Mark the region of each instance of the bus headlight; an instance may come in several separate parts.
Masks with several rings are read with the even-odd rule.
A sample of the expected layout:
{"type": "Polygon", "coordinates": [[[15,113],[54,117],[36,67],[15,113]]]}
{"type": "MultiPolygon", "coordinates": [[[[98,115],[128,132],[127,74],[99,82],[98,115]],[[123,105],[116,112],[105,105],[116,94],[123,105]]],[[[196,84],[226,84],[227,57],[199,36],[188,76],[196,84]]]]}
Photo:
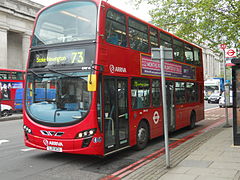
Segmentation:
{"type": "Polygon", "coordinates": [[[76,139],[87,138],[89,138],[93,136],[96,132],[96,128],[92,129],[91,129],[79,132],[76,137],[76,139]]]}
{"type": "Polygon", "coordinates": [[[91,129],[90,131],[89,129],[89,135],[94,135],[95,131],[91,129]]]}
{"type": "Polygon", "coordinates": [[[28,127],[25,125],[23,125],[24,132],[28,134],[32,134],[32,130],[28,127]]]}

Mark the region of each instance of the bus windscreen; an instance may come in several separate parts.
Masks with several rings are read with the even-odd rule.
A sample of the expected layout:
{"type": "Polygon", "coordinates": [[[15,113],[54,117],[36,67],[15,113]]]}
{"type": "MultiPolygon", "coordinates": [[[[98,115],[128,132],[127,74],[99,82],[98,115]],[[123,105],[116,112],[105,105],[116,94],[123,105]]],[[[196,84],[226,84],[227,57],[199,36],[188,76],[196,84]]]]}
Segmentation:
{"type": "Polygon", "coordinates": [[[32,47],[62,43],[89,40],[95,39],[96,37],[97,6],[92,2],[78,2],[74,1],[72,2],[68,2],[60,4],[56,6],[51,7],[42,12],[39,16],[34,33],[32,43],[32,47]]]}

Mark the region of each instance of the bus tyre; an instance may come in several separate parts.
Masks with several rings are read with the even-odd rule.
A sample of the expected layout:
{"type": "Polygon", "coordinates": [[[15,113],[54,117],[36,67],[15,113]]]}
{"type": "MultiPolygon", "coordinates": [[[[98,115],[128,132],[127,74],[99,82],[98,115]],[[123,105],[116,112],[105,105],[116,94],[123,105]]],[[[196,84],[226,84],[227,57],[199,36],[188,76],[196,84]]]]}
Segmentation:
{"type": "Polygon", "coordinates": [[[196,116],[195,112],[192,112],[190,118],[190,126],[189,127],[190,129],[194,129],[195,128],[196,116]]]}
{"type": "Polygon", "coordinates": [[[137,140],[136,149],[139,150],[144,149],[146,146],[148,142],[149,134],[149,130],[146,122],[145,121],[141,121],[138,127],[137,132],[137,140]]]}

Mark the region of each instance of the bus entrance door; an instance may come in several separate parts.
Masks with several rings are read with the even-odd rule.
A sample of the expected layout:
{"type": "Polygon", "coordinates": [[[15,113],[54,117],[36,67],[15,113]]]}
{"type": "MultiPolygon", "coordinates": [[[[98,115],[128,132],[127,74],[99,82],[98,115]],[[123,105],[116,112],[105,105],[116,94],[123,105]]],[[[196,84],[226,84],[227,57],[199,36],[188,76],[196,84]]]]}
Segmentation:
{"type": "Polygon", "coordinates": [[[105,146],[105,154],[127,146],[129,145],[129,138],[128,107],[128,83],[126,78],[112,78],[109,77],[104,79],[104,124],[105,146]]]}
{"type": "Polygon", "coordinates": [[[166,81],[166,91],[167,103],[168,119],[169,120],[168,127],[169,131],[171,132],[175,130],[176,123],[175,120],[175,111],[174,94],[174,82],[170,81],[166,81]]]}

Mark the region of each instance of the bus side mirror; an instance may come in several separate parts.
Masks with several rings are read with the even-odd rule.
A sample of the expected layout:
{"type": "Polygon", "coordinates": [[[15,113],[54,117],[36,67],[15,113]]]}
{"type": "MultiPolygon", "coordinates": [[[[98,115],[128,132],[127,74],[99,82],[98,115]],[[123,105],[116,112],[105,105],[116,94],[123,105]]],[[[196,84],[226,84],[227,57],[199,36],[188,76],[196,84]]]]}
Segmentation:
{"type": "Polygon", "coordinates": [[[88,76],[88,91],[96,91],[97,83],[97,81],[96,74],[91,74],[89,75],[88,76]]]}

